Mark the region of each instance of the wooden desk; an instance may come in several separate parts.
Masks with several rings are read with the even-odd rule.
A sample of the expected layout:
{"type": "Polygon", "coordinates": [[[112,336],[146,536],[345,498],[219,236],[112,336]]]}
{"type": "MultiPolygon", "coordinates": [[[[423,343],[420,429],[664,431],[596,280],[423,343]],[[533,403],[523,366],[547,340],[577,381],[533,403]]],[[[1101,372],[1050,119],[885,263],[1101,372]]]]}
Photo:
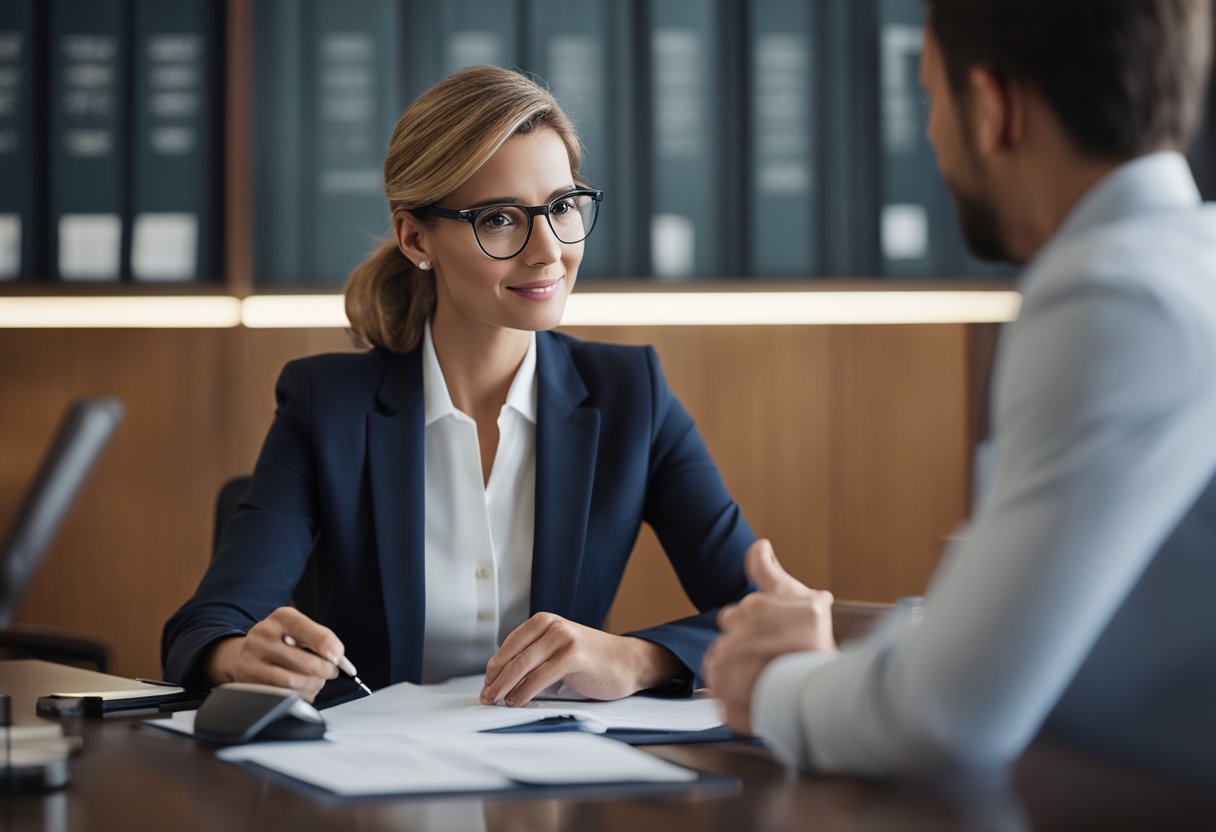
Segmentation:
{"type": "MultiPolygon", "coordinates": [[[[0,829],[7,830],[279,830],[468,830],[547,832],[554,830],[682,830],[699,832],[749,830],[974,828],[993,829],[1099,829],[1216,828],[1216,798],[1195,795],[1045,743],[1036,743],[1015,766],[1004,789],[957,782],[941,784],[869,783],[854,779],[787,775],[761,747],[743,743],[652,747],[652,752],[678,763],[739,778],[740,789],[659,797],[530,799],[509,798],[424,800],[378,799],[349,802],[317,800],[252,771],[217,761],[209,750],[184,737],[141,726],[135,718],[81,721],[84,751],[73,763],[71,786],[56,793],[0,797],[0,829]]],[[[21,721],[32,721],[38,682],[0,673],[21,721]]]]}

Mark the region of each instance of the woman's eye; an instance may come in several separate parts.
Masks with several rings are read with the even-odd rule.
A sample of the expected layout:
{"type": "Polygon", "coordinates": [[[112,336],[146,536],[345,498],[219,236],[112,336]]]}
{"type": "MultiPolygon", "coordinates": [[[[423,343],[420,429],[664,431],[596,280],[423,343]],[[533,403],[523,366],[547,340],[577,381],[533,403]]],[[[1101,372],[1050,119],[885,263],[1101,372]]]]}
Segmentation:
{"type": "Polygon", "coordinates": [[[552,214],[561,215],[575,209],[570,199],[564,199],[554,203],[550,210],[552,214]]]}
{"type": "Polygon", "coordinates": [[[511,221],[511,217],[503,212],[494,212],[486,215],[482,220],[482,224],[492,228],[504,228],[510,225],[511,221]]]}

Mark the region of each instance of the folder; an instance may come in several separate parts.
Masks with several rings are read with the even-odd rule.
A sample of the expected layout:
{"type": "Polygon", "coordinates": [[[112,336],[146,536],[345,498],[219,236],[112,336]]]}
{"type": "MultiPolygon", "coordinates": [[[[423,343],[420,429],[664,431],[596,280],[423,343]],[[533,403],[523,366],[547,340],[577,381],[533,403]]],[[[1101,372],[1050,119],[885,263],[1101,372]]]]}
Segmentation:
{"type": "Polygon", "coordinates": [[[129,262],[134,280],[184,282],[220,278],[220,183],[223,179],[220,161],[220,24],[217,5],[208,0],[136,0],[134,45],[134,108],[132,221],[129,262]]]}
{"type": "Polygon", "coordinates": [[[762,277],[805,277],[819,273],[819,219],[820,189],[817,162],[819,146],[818,131],[823,120],[818,96],[818,4],[790,3],[780,0],[753,0],[748,4],[747,75],[749,106],[747,154],[748,237],[747,274],[762,277]]]}
{"type": "Polygon", "coordinates": [[[353,0],[340,4],[320,1],[270,0],[254,6],[255,74],[254,82],[255,183],[255,265],[258,282],[339,286],[381,239],[391,234],[389,211],[383,188],[383,160],[401,107],[398,45],[401,12],[395,0],[353,0]]]}
{"type": "Polygon", "coordinates": [[[647,148],[649,192],[642,197],[649,210],[649,272],[658,280],[676,281],[738,273],[732,249],[738,237],[737,228],[742,225],[736,196],[732,129],[738,124],[730,105],[735,74],[730,52],[721,49],[725,19],[718,13],[725,8],[714,0],[647,0],[644,5],[642,61],[649,69],[642,85],[646,94],[643,148],[647,148]]]}
{"type": "Polygon", "coordinates": [[[50,7],[50,107],[49,229],[53,275],[63,280],[118,281],[123,273],[123,242],[126,235],[127,125],[129,102],[125,80],[129,58],[129,4],[124,0],[54,0],[50,7]]]}
{"type": "Polygon", "coordinates": [[[41,115],[42,103],[45,99],[44,80],[37,70],[45,50],[42,37],[45,18],[41,5],[33,0],[5,0],[0,6],[0,182],[5,183],[0,189],[0,281],[43,277],[45,266],[42,261],[44,220],[42,171],[45,140],[41,115]]]}
{"type": "Polygon", "coordinates": [[[535,0],[527,5],[528,22],[524,40],[528,49],[525,66],[550,90],[577,127],[583,146],[581,177],[588,183],[607,192],[592,238],[586,244],[578,278],[623,277],[644,273],[636,254],[636,206],[633,167],[634,118],[630,105],[636,64],[629,5],[611,0],[585,0],[574,5],[566,0],[535,0]]]}

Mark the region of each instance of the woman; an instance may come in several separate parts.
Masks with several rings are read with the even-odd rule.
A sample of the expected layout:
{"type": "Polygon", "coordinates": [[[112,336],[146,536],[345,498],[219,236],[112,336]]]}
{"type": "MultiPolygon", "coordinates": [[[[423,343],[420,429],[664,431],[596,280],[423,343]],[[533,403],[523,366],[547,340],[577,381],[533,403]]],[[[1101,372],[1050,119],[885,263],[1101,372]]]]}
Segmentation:
{"type": "Polygon", "coordinates": [[[288,363],[276,387],[278,408],[241,508],[228,524],[217,555],[194,596],[166,624],[162,645],[166,677],[195,688],[228,681],[262,682],[295,689],[312,701],[347,650],[371,687],[486,672],[482,701],[521,705],[559,682],[588,698],[612,699],[653,688],[689,689],[716,630],[716,610],[749,591],[741,557],[755,537],[722,482],[691,420],[664,382],[654,349],[588,344],[555,334],[603,194],[578,185],[579,141],[569,120],[549,94],[516,72],[479,66],[451,75],[420,96],[399,119],[385,161],[385,184],[395,232],[349,277],[345,303],[354,333],[373,348],[368,353],[318,356],[288,363]],[[642,521],[652,524],[699,615],[621,637],[600,632],[642,521]]]}

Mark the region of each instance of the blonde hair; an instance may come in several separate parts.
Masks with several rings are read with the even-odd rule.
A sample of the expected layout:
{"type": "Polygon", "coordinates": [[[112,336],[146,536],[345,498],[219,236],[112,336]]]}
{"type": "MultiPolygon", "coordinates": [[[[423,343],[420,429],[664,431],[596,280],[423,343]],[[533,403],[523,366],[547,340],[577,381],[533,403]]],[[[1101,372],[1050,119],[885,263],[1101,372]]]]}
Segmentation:
{"type": "MultiPolygon", "coordinates": [[[[434,222],[418,210],[438,202],[470,179],[510,137],[543,128],[554,128],[564,143],[577,184],[581,154],[579,140],[573,124],[550,93],[520,73],[495,67],[475,66],[453,73],[425,91],[406,109],[396,124],[384,162],[385,191],[391,213],[401,210],[410,211],[420,222],[434,222]]],[[[349,276],[345,290],[345,309],[357,344],[406,353],[418,345],[436,304],[434,272],[419,270],[399,249],[396,240],[384,240],[349,276]]]]}

